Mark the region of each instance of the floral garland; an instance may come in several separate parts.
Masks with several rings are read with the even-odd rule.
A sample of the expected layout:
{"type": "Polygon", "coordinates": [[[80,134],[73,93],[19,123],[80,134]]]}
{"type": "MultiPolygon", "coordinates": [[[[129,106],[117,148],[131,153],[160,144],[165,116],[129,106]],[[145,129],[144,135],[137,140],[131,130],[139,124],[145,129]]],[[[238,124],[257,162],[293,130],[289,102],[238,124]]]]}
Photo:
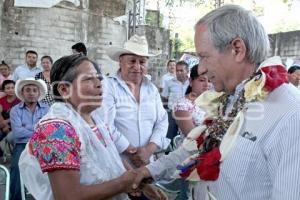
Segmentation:
{"type": "Polygon", "coordinates": [[[201,126],[193,129],[185,139],[182,145],[185,149],[191,152],[195,152],[196,153],[181,164],[177,166],[177,174],[182,178],[192,181],[200,181],[198,180],[212,181],[217,180],[219,176],[221,163],[229,153],[232,148],[243,123],[243,114],[246,108],[245,104],[254,101],[264,101],[272,91],[284,83],[288,83],[287,72],[283,65],[272,65],[268,66],[262,67],[252,76],[246,81],[244,87],[238,95],[238,97],[230,113],[224,119],[225,111],[229,99],[229,95],[222,93],[218,93],[210,94],[208,104],[205,95],[201,95],[199,101],[202,106],[206,106],[209,110],[208,115],[201,126]]]}

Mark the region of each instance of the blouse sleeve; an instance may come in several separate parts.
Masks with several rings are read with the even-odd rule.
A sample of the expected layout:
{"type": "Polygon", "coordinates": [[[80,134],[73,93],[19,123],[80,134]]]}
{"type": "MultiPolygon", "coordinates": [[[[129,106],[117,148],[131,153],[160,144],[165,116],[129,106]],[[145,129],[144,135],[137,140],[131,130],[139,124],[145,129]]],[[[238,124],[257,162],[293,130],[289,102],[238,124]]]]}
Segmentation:
{"type": "Polygon", "coordinates": [[[79,138],[74,129],[70,124],[64,121],[60,120],[49,120],[41,123],[37,126],[31,139],[29,143],[32,153],[38,160],[40,164],[41,168],[43,172],[49,172],[57,170],[67,170],[65,169],[80,170],[80,143],[79,138]]]}
{"type": "Polygon", "coordinates": [[[191,106],[189,102],[184,98],[182,98],[178,100],[174,105],[173,111],[175,112],[178,111],[186,111],[190,112],[191,110],[191,106]]]}

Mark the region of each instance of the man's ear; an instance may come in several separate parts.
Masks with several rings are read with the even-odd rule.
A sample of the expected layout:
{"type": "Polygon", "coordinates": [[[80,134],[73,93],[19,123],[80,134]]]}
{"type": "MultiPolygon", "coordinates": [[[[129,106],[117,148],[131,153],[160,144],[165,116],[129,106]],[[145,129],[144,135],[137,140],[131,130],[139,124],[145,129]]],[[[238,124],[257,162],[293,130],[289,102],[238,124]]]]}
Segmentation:
{"type": "Polygon", "coordinates": [[[239,38],[235,38],[230,44],[232,51],[232,53],[236,61],[239,62],[245,59],[247,51],[247,50],[246,46],[244,42],[241,38],[237,37],[239,38]]]}

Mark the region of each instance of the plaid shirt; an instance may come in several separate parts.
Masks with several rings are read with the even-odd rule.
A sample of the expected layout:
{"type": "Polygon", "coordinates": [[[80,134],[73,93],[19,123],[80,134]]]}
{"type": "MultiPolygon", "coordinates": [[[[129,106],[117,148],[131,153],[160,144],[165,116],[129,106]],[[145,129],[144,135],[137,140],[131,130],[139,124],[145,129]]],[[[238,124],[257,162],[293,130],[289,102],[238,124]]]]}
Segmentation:
{"type": "Polygon", "coordinates": [[[45,97],[42,101],[44,103],[48,105],[49,106],[51,106],[54,102],[54,100],[52,94],[52,90],[51,83],[47,80],[46,79],[43,74],[44,73],[40,72],[36,74],[35,78],[36,80],[39,79],[44,80],[47,86],[47,93],[45,97]]]}

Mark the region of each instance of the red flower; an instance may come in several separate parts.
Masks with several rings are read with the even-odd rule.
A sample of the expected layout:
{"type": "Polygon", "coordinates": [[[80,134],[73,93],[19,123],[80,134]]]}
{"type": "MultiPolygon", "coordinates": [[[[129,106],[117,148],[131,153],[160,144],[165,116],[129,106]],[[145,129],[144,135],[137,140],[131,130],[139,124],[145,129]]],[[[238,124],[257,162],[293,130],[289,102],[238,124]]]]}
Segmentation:
{"type": "Polygon", "coordinates": [[[203,123],[204,125],[208,126],[212,125],[213,121],[213,119],[211,118],[206,118],[203,123]]]}
{"type": "Polygon", "coordinates": [[[197,166],[197,172],[202,180],[210,181],[214,181],[215,180],[219,177],[220,167],[219,168],[220,164],[221,154],[218,148],[216,147],[211,150],[211,151],[204,153],[201,154],[199,158],[200,161],[197,166]]]}
{"type": "Polygon", "coordinates": [[[196,139],[197,145],[198,150],[199,148],[202,144],[204,142],[204,138],[203,135],[201,135],[196,139]]]}
{"type": "Polygon", "coordinates": [[[279,65],[271,65],[273,66],[269,66],[261,68],[261,72],[262,71],[265,73],[266,77],[266,82],[264,87],[267,91],[271,92],[272,91],[284,83],[288,83],[288,80],[287,71],[283,66],[279,65]]]}

